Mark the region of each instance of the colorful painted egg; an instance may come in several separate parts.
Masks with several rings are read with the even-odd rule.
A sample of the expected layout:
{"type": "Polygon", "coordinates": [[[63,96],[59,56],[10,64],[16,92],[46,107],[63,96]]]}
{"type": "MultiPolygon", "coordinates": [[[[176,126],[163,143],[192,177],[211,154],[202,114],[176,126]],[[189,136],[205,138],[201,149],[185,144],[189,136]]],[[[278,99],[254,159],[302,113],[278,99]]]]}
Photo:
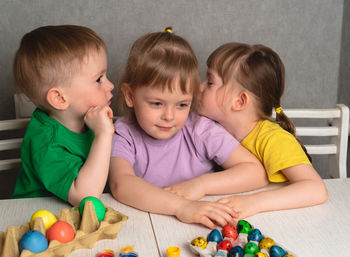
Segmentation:
{"type": "Polygon", "coordinates": [[[273,257],[284,257],[286,254],[286,252],[280,247],[276,245],[273,245],[270,249],[270,256],[273,257]]]}
{"type": "Polygon", "coordinates": [[[210,242],[216,242],[218,243],[222,241],[222,239],[223,239],[221,234],[219,230],[217,229],[213,229],[209,234],[207,237],[207,241],[210,242]]]}
{"type": "Polygon", "coordinates": [[[251,242],[247,243],[244,247],[244,251],[245,253],[256,254],[258,251],[259,253],[259,248],[257,244],[253,242],[251,242]]]}
{"type": "Polygon", "coordinates": [[[222,232],[223,237],[233,238],[231,239],[235,240],[237,237],[237,231],[235,227],[233,227],[235,226],[231,224],[227,224],[223,227],[222,232]]]}
{"type": "Polygon", "coordinates": [[[41,232],[34,230],[30,230],[24,234],[20,241],[20,250],[28,250],[32,252],[33,253],[39,253],[45,251],[48,247],[48,242],[45,236],[41,232]]]}
{"type": "Polygon", "coordinates": [[[31,219],[30,226],[32,230],[34,227],[34,223],[35,219],[39,217],[42,218],[46,230],[47,230],[57,221],[56,216],[49,211],[47,210],[39,210],[35,212],[34,212],[32,216],[31,215],[31,219]]]}
{"type": "Polygon", "coordinates": [[[205,249],[207,245],[207,240],[203,237],[198,237],[194,239],[193,239],[191,243],[192,245],[200,247],[203,249],[205,249]]]}
{"type": "Polygon", "coordinates": [[[255,254],[255,257],[269,257],[269,255],[265,253],[261,252],[259,252],[255,254]]]}
{"type": "Polygon", "coordinates": [[[250,234],[253,229],[250,223],[244,220],[240,220],[237,225],[237,229],[238,233],[250,234]]]}
{"type": "Polygon", "coordinates": [[[259,242],[263,239],[263,237],[259,229],[255,229],[249,234],[248,239],[248,241],[252,241],[259,242]]]}
{"type": "Polygon", "coordinates": [[[236,247],[231,248],[230,253],[229,251],[228,257],[243,257],[244,255],[244,249],[243,251],[242,247],[238,246],[234,246],[236,247]]]}
{"type": "Polygon", "coordinates": [[[274,244],[275,246],[275,244],[274,240],[268,237],[264,238],[260,241],[259,246],[260,249],[265,249],[269,250],[274,244]]]}
{"type": "Polygon", "coordinates": [[[226,239],[222,240],[217,246],[218,251],[219,250],[223,250],[230,251],[230,250],[232,247],[232,242],[231,244],[230,240],[227,240],[226,239]]]}

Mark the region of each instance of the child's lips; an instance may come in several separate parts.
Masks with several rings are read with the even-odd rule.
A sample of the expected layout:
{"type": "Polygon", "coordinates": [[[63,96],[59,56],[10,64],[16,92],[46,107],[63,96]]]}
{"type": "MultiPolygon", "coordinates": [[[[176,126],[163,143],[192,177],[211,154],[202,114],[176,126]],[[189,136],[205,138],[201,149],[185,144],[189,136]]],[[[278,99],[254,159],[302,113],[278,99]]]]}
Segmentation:
{"type": "Polygon", "coordinates": [[[158,129],[159,129],[163,131],[167,131],[171,130],[172,126],[162,126],[156,125],[158,129]]]}

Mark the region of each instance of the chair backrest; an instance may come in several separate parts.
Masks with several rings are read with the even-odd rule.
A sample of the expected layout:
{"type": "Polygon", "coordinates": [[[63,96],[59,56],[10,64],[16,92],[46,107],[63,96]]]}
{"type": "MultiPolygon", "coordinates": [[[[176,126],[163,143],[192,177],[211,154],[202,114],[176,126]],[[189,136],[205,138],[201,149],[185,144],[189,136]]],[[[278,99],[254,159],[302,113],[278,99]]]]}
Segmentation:
{"type": "MultiPolygon", "coordinates": [[[[30,119],[28,118],[26,119],[20,119],[6,120],[0,121],[0,131],[2,135],[1,139],[0,140],[0,152],[4,153],[3,155],[6,156],[5,152],[8,151],[15,150],[19,151],[21,147],[21,143],[23,138],[15,135],[15,138],[12,137],[3,139],[3,134],[6,134],[6,132],[11,133],[9,132],[14,132],[14,130],[25,130],[28,124],[30,119]]],[[[1,159],[0,162],[0,171],[7,170],[15,169],[20,167],[21,165],[21,159],[19,158],[11,158],[13,157],[6,159],[1,159]]]]}
{"type": "Polygon", "coordinates": [[[285,114],[294,121],[297,119],[324,119],[328,121],[328,126],[311,126],[305,127],[296,125],[296,135],[301,138],[301,142],[304,137],[330,137],[331,139],[329,144],[305,144],[306,149],[310,155],[328,155],[329,175],[333,178],[346,178],[347,176],[346,162],[349,132],[349,108],[342,104],[338,104],[336,108],[330,109],[284,109],[285,114]]]}

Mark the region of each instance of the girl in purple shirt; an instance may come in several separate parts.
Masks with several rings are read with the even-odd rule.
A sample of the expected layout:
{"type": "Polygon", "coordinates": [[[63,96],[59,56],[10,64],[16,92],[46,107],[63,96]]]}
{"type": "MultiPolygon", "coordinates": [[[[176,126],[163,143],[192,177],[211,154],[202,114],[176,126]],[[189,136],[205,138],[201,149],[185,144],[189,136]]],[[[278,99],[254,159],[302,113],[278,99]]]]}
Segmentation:
{"type": "Polygon", "coordinates": [[[259,161],[222,127],[218,123],[189,111],[194,107],[199,91],[199,76],[197,59],[189,43],[182,38],[173,34],[170,27],[163,32],[146,34],[138,39],[132,46],[118,95],[119,112],[125,116],[115,122],[115,134],[113,139],[109,179],[109,185],[113,195],[118,201],[142,210],[161,214],[174,215],[180,220],[187,223],[200,223],[210,228],[215,228],[215,223],[222,225],[234,222],[236,213],[223,204],[197,200],[208,194],[226,194],[251,190],[267,185],[266,173],[259,161]],[[216,163],[226,170],[219,172],[213,172],[216,163]],[[177,189],[176,184],[183,188],[183,196],[177,189]]]}

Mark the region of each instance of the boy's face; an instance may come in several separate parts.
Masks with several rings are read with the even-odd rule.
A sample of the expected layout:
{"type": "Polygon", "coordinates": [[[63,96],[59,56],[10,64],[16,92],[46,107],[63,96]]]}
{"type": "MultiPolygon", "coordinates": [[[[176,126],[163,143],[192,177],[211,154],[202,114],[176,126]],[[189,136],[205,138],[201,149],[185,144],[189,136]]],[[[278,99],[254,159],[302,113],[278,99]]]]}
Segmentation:
{"type": "Polygon", "coordinates": [[[107,58],[104,50],[100,50],[99,52],[95,51],[90,51],[88,56],[85,59],[81,65],[80,71],[72,78],[70,86],[65,88],[65,94],[68,98],[69,102],[69,110],[73,117],[82,118],[91,107],[110,105],[113,96],[111,92],[113,90],[114,86],[108,79],[106,75],[107,69],[107,58]]]}
{"type": "Polygon", "coordinates": [[[158,88],[144,87],[139,87],[132,92],[128,90],[131,96],[129,101],[127,101],[128,106],[134,108],[135,115],[139,125],[147,134],[156,139],[168,139],[174,136],[185,124],[188,117],[193,97],[192,94],[184,94],[181,90],[176,79],[174,79],[173,86],[174,90],[172,92],[167,89],[163,90],[158,88]]]}

